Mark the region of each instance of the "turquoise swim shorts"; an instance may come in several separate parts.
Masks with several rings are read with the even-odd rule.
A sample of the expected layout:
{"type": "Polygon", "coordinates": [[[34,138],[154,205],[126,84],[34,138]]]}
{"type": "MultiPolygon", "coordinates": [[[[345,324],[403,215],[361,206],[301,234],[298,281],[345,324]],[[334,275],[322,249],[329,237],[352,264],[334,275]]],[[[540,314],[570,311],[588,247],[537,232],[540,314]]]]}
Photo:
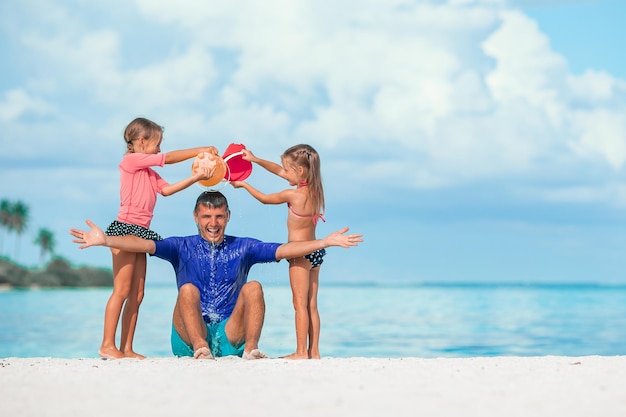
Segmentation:
{"type": "MultiPolygon", "coordinates": [[[[225,326],[228,319],[219,323],[209,324],[205,323],[207,330],[207,342],[214,357],[233,356],[242,356],[244,349],[244,344],[242,343],[238,346],[233,346],[229,341],[225,332],[225,326]]],[[[171,342],[171,346],[173,354],[179,357],[188,356],[193,357],[194,353],[193,348],[184,341],[176,331],[172,323],[171,342]]]]}

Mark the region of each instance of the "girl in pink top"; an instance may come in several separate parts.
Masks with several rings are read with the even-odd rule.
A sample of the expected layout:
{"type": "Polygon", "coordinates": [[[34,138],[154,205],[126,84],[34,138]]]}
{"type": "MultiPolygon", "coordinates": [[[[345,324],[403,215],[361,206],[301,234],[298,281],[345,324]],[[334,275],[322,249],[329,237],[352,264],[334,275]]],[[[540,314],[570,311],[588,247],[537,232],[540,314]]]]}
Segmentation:
{"type": "MultiPolygon", "coordinates": [[[[297,187],[270,194],[264,194],[243,181],[233,181],[232,185],[236,188],[244,187],[254,198],[265,204],[287,204],[288,210],[287,221],[288,241],[299,241],[314,240],[316,227],[319,220],[325,221],[322,215],[325,206],[320,167],[320,159],[318,154],[310,145],[300,144],[287,149],[281,156],[282,166],[272,162],[258,158],[250,151],[243,149],[243,159],[255,163],[288,181],[289,185],[297,187]]],[[[320,319],[317,304],[317,300],[320,266],[326,253],[323,248],[307,255],[289,260],[289,275],[295,313],[296,343],[296,351],[284,358],[293,359],[320,359],[319,347],[320,319]]]]}
{"type": "MultiPolygon", "coordinates": [[[[120,208],[117,219],[107,228],[106,234],[112,236],[133,235],[148,239],[157,240],[162,239],[158,234],[149,229],[158,193],[164,196],[169,196],[188,187],[197,181],[210,179],[214,170],[210,172],[205,168],[198,169],[190,177],[170,185],[156,172],[151,168],[188,160],[202,152],[217,154],[217,149],[212,146],[173,151],[163,154],[159,153],[163,135],[163,128],[146,118],[136,118],[126,128],[124,134],[127,151],[119,166],[120,176],[120,208]]],[[[113,292],[107,303],[105,311],[103,340],[99,352],[100,357],[111,359],[127,357],[144,358],[144,356],[134,352],[132,346],[139,308],[143,298],[147,263],[146,254],[111,249],[112,255],[114,280],[113,292]],[[119,350],[116,346],[115,338],[120,315],[122,315],[122,327],[119,350]]]]}

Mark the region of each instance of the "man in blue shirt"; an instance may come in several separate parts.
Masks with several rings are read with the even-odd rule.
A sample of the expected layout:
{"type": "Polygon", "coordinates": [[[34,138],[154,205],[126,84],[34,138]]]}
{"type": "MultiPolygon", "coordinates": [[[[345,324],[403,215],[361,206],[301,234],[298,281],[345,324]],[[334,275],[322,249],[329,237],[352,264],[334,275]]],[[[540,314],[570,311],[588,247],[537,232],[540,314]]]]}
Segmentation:
{"type": "Polygon", "coordinates": [[[175,269],[178,289],[178,296],[173,315],[171,344],[174,355],[206,359],[222,356],[237,355],[249,360],[267,357],[257,348],[265,313],[265,304],[261,284],[256,281],[247,282],[248,273],[252,265],[303,256],[314,251],[332,246],[351,247],[363,241],[361,234],[346,234],[348,227],[333,233],[322,239],[284,243],[267,243],[251,238],[244,238],[225,235],[225,230],[230,218],[230,212],[226,198],[221,192],[207,192],[200,194],[195,204],[194,219],[198,228],[198,235],[179,237],[171,237],[158,241],[143,239],[136,236],[106,236],[98,226],[87,220],[90,231],[71,229],[70,233],[76,238],[73,242],[82,244],[81,249],[92,246],[105,246],[133,252],[144,252],[169,261],[175,269]]]}

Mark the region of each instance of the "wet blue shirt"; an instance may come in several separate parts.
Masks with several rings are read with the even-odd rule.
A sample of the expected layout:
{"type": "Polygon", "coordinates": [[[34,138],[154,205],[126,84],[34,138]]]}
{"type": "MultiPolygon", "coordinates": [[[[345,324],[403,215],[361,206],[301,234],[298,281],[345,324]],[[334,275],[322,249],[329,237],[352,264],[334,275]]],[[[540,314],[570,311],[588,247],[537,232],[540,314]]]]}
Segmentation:
{"type": "Polygon", "coordinates": [[[227,318],[231,315],[241,289],[247,281],[249,269],[256,263],[276,262],[276,251],[281,243],[265,243],[256,239],[226,236],[221,244],[215,245],[206,241],[199,235],[181,237],[169,237],[159,241],[155,241],[156,249],[154,255],[170,262],[175,270],[178,288],[187,283],[191,283],[199,289],[203,318],[208,323],[217,323],[227,318]]]}

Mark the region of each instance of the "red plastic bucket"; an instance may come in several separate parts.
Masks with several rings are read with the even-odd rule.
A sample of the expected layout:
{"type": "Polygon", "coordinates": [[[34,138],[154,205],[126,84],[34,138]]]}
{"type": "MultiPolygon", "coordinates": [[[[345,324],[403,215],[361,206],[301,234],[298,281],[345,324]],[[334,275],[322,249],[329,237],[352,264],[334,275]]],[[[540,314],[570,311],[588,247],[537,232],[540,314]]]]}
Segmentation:
{"type": "Polygon", "coordinates": [[[242,181],[249,177],[252,171],[252,163],[241,158],[243,154],[242,150],[245,149],[245,145],[232,143],[226,149],[222,158],[228,167],[227,171],[224,175],[224,178],[228,181],[242,181]]]}

